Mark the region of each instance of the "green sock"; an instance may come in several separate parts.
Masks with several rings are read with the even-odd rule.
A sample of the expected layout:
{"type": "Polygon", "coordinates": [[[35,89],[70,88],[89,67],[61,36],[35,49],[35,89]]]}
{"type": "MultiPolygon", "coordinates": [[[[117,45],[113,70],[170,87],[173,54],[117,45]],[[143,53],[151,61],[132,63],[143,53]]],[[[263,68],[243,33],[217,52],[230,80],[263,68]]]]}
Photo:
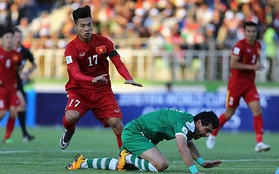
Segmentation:
{"type": "Polygon", "coordinates": [[[118,160],[114,158],[91,158],[86,160],[86,164],[88,165],[88,168],[100,169],[105,170],[117,170],[117,169],[116,165],[118,160]]]}
{"type": "Polygon", "coordinates": [[[147,171],[158,172],[158,170],[148,161],[144,159],[136,157],[135,155],[131,154],[130,154],[126,156],[125,159],[127,163],[135,165],[136,167],[143,171],[147,171]]]}

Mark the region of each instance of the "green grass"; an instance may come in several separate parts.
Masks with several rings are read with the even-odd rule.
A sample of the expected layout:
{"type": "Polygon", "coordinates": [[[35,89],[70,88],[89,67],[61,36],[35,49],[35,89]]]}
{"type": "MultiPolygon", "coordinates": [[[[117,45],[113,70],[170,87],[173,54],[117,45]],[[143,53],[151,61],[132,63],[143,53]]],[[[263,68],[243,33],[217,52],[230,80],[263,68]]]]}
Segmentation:
{"type": "MultiPolygon", "coordinates": [[[[34,141],[26,143],[22,143],[21,131],[17,127],[12,136],[14,144],[0,144],[0,173],[19,174],[34,174],[53,173],[57,174],[70,173],[90,173],[107,174],[120,173],[115,171],[105,171],[92,169],[73,171],[68,171],[64,168],[73,159],[76,154],[81,153],[87,158],[96,157],[118,157],[118,151],[115,137],[110,129],[102,129],[84,128],[78,127],[70,145],[66,150],[61,150],[59,146],[59,139],[63,129],[62,127],[37,127],[29,130],[37,137],[34,141]]],[[[267,133],[264,137],[265,141],[271,145],[272,149],[268,152],[258,153],[254,152],[255,141],[254,133],[250,132],[246,133],[230,133],[221,131],[217,140],[216,148],[213,150],[208,150],[205,146],[205,138],[195,141],[197,147],[205,160],[220,160],[223,162],[219,167],[211,169],[204,169],[198,166],[200,171],[210,174],[238,174],[242,173],[249,174],[274,174],[279,165],[279,133],[267,133]]],[[[164,141],[157,146],[165,155],[170,163],[169,167],[164,173],[174,174],[177,173],[190,173],[187,168],[183,163],[177,150],[175,141],[173,140],[168,142],[164,141]]],[[[1,126],[0,131],[4,133],[4,128],[1,126]]],[[[133,173],[143,174],[141,172],[128,172],[133,173]]]]}

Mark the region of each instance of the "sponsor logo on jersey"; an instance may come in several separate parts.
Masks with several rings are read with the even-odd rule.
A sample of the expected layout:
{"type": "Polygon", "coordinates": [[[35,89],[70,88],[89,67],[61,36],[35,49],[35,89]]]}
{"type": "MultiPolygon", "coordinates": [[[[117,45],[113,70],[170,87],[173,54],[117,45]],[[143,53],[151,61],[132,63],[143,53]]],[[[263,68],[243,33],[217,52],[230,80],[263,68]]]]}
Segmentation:
{"type": "Polygon", "coordinates": [[[66,56],[66,63],[68,64],[73,63],[72,56],[66,56]]]}
{"type": "Polygon", "coordinates": [[[119,113],[121,111],[119,109],[115,109],[114,111],[115,113],[119,113]]]}
{"type": "Polygon", "coordinates": [[[106,47],[107,46],[104,45],[96,47],[96,50],[97,54],[101,54],[106,52],[106,47]]]}
{"type": "Polygon", "coordinates": [[[85,52],[83,52],[78,55],[82,57],[85,56],[85,52]]]}

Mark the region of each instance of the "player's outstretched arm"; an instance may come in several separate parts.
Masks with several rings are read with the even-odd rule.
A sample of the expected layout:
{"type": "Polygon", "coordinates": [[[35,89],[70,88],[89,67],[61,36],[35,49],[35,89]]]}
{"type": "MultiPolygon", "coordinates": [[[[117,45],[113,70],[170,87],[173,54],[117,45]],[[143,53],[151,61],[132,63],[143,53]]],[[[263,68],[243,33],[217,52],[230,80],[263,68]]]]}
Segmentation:
{"type": "Polygon", "coordinates": [[[196,159],[197,163],[201,166],[205,168],[211,168],[219,166],[220,163],[221,165],[221,161],[204,161],[200,154],[195,146],[193,142],[188,142],[188,144],[187,144],[191,152],[194,159],[196,159]]]}
{"type": "Polygon", "coordinates": [[[135,82],[136,81],[129,79],[131,80],[127,80],[123,83],[125,84],[129,84],[140,87],[143,87],[143,85],[139,83],[135,82]]]}

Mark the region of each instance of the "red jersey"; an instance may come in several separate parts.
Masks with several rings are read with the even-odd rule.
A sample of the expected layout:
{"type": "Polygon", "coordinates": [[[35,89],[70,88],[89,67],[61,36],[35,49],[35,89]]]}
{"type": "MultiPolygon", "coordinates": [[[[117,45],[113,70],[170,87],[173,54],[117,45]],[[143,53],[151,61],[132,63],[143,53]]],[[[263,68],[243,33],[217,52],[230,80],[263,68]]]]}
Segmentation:
{"type": "MultiPolygon", "coordinates": [[[[238,41],[232,49],[232,54],[240,58],[238,60],[240,63],[252,65],[257,63],[260,54],[261,46],[260,42],[256,41],[255,40],[254,45],[250,45],[245,39],[238,41]]],[[[230,78],[230,79],[239,80],[245,80],[254,81],[255,77],[255,70],[242,70],[238,69],[230,68],[230,73],[231,71],[230,78]]]]}
{"type": "Polygon", "coordinates": [[[0,80],[2,83],[0,86],[1,87],[5,88],[7,90],[17,89],[17,69],[21,62],[22,58],[21,54],[16,51],[17,50],[5,51],[1,46],[0,48],[0,80]]]}
{"type": "Polygon", "coordinates": [[[107,76],[108,82],[102,82],[92,83],[93,78],[100,75],[105,74],[109,74],[109,63],[107,57],[111,57],[110,58],[116,67],[119,73],[127,80],[132,78],[125,66],[121,61],[119,54],[115,50],[114,45],[111,40],[105,37],[96,34],[92,34],[91,41],[87,43],[83,42],[77,37],[68,44],[64,53],[66,60],[69,79],[65,87],[66,90],[73,89],[99,89],[105,85],[110,85],[111,84],[109,75],[107,76]]]}

